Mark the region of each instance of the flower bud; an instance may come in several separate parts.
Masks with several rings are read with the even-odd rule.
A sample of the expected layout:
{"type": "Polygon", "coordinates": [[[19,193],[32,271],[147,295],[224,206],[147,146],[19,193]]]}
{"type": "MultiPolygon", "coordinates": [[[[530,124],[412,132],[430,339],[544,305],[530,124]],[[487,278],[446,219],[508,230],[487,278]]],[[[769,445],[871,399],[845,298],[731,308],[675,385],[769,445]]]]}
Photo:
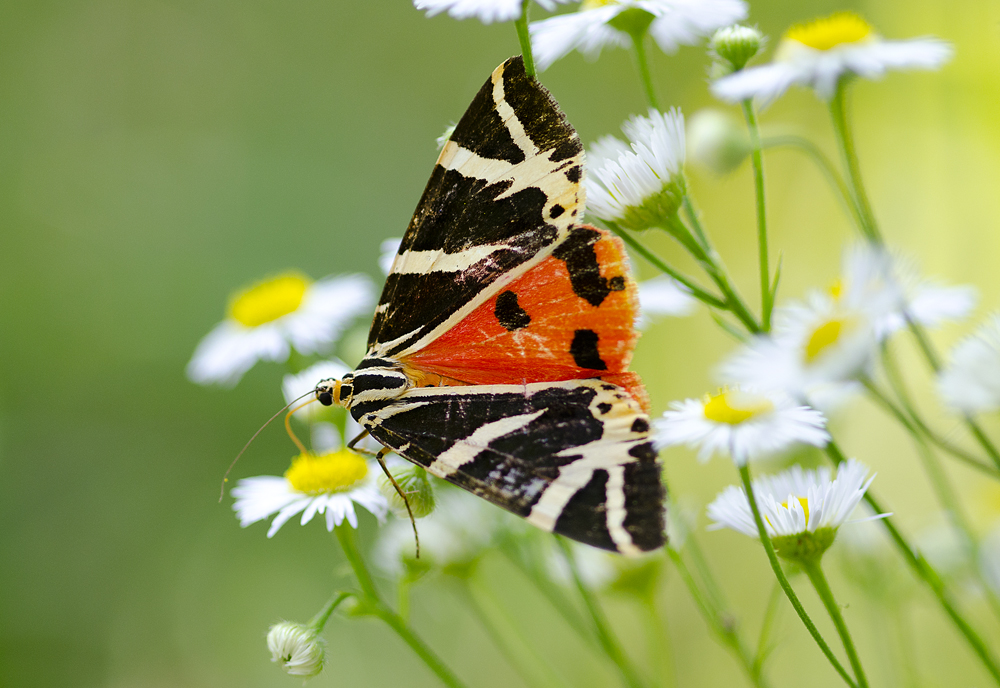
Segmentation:
{"type": "MultiPolygon", "coordinates": [[[[414,518],[422,518],[432,513],[436,505],[434,490],[424,469],[416,466],[408,466],[394,473],[395,480],[406,496],[413,514],[414,518]]],[[[405,503],[393,485],[383,476],[379,483],[379,489],[389,502],[391,508],[396,512],[405,516],[407,512],[405,503]]]]}
{"type": "Polygon", "coordinates": [[[721,76],[742,70],[749,60],[755,56],[760,50],[764,41],[762,34],[757,28],[734,25],[716,31],[709,44],[711,53],[717,58],[717,65],[720,61],[721,73],[713,76],[721,76]]]}
{"type": "Polygon", "coordinates": [[[723,175],[735,170],[749,154],[751,148],[749,138],[744,127],[732,116],[719,110],[705,109],[696,113],[690,118],[687,134],[688,152],[689,158],[695,165],[706,168],[716,174],[723,175]]]}
{"type": "Polygon", "coordinates": [[[796,534],[786,535],[778,535],[771,538],[771,543],[778,555],[790,561],[801,563],[817,562],[834,541],[837,533],[837,528],[819,528],[814,531],[804,531],[796,534]]]}
{"type": "Polygon", "coordinates": [[[276,662],[289,674],[309,678],[317,675],[322,671],[325,655],[324,643],[314,630],[301,624],[284,621],[270,627],[267,637],[268,646],[272,654],[272,661],[276,662]]]}

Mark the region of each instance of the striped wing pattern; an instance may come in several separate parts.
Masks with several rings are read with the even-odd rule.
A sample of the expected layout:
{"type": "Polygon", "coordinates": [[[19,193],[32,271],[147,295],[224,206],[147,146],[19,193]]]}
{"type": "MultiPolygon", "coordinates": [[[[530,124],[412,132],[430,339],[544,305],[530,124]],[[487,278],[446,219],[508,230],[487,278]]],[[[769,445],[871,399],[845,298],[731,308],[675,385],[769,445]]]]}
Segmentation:
{"type": "Polygon", "coordinates": [[[663,545],[664,517],[660,467],[649,437],[649,421],[637,403],[620,387],[597,380],[572,380],[564,382],[413,389],[398,398],[357,404],[351,413],[379,442],[432,473],[522,517],[543,530],[559,533],[590,545],[633,555],[663,545]]]}
{"type": "Polygon", "coordinates": [[[422,347],[549,253],[583,211],[583,149],[578,137],[548,92],[524,71],[522,58],[515,56],[497,68],[484,85],[446,143],[404,237],[384,287],[368,338],[370,356],[400,356],[422,347]]]}
{"type": "Polygon", "coordinates": [[[547,91],[524,71],[522,59],[515,56],[497,68],[475,98],[444,147],[392,265],[369,333],[368,352],[353,374],[322,388],[324,403],[341,403],[384,447],[548,531],[612,551],[635,555],[664,543],[664,493],[640,379],[626,370],[634,342],[634,288],[622,248],[602,231],[577,223],[584,213],[583,150],[579,138],[547,91]]]}

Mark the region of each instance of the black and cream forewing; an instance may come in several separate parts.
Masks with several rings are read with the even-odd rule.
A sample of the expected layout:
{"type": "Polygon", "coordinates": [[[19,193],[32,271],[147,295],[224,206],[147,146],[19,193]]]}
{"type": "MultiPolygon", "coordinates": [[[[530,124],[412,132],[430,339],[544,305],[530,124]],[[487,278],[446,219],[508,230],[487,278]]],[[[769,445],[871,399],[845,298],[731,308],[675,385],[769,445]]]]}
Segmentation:
{"type": "Polygon", "coordinates": [[[480,90],[445,145],[401,243],[377,307],[368,342],[370,356],[402,356],[424,346],[551,253],[568,234],[570,226],[583,216],[583,150],[580,139],[546,89],[525,73],[522,58],[513,57],[498,67],[480,90]]]}

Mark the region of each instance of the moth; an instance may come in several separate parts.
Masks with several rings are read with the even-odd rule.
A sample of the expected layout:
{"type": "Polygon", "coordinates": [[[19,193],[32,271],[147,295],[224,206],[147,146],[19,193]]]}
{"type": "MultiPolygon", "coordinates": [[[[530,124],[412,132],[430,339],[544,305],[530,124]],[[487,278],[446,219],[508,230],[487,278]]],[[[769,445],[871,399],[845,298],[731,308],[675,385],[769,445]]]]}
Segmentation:
{"type": "Polygon", "coordinates": [[[522,517],[535,526],[596,547],[631,555],[660,547],[664,542],[664,490],[657,453],[650,438],[647,396],[639,376],[627,370],[636,338],[637,294],[621,241],[602,230],[579,222],[584,213],[584,152],[578,136],[546,89],[525,73],[521,56],[507,60],[493,72],[446,141],[393,262],[370,328],[367,353],[352,374],[319,382],[314,393],[321,404],[343,406],[387,452],[392,451],[438,476],[522,517]]]}

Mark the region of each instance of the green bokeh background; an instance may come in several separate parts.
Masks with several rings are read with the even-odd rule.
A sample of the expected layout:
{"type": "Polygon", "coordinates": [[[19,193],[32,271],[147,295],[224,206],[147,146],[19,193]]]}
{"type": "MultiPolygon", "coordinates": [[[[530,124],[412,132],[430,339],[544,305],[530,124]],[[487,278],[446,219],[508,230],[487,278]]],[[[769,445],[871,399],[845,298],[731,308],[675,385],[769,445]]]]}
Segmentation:
{"type": "MultiPolygon", "coordinates": [[[[360,271],[380,280],[375,262],[381,239],[402,234],[436,155],[434,139],[459,116],[493,67],[518,50],[513,26],[424,17],[407,2],[176,0],[13,1],[0,14],[0,686],[298,686],[270,663],[263,638],[269,624],[281,618],[309,619],[345,572],[334,541],[319,524],[288,525],[270,542],[262,525],[241,530],[226,503],[216,503],[219,479],[236,450],[280,404],[280,366],[260,365],[233,391],[199,388],[182,373],[196,342],[219,320],[232,289],[291,266],[315,276],[360,271]]],[[[1000,69],[1000,6],[994,1],[941,2],[897,0],[850,4],[781,0],[754,4],[751,19],[773,36],[795,21],[841,9],[858,9],[889,38],[933,33],[955,43],[956,59],[939,73],[898,74],[856,87],[853,105],[863,169],[886,237],[916,255],[927,273],[981,287],[979,316],[1000,306],[1000,69]]],[[[853,232],[846,216],[812,165],[792,151],[767,155],[774,255],[784,254],[782,295],[793,298],[836,278],[840,248],[853,232]]],[[[875,485],[910,534],[938,521],[938,510],[905,436],[862,401],[832,421],[844,447],[879,471],[875,485]]],[[[645,376],[657,414],[672,400],[710,391],[713,363],[734,346],[703,311],[689,319],[661,321],[642,337],[633,366],[645,376]]],[[[586,143],[616,130],[623,119],[646,108],[627,52],[609,50],[594,64],[574,53],[542,75],[586,143]]],[[[519,679],[445,583],[430,583],[413,594],[415,626],[463,678],[476,686],[520,685],[519,679]]],[[[329,624],[330,663],[314,686],[438,685],[400,642],[376,622],[335,619],[329,624]]],[[[526,583],[497,558],[484,571],[512,616],[577,686],[614,685],[615,675],[572,634],[526,583]]],[[[724,180],[692,170],[692,187],[724,258],[751,301],[757,300],[752,185],[745,167],[724,180]]],[[[683,687],[743,684],[737,664],[714,642],[677,577],[669,574],[662,600],[683,687]]],[[[927,594],[921,591],[904,623],[912,632],[921,686],[987,685],[988,678],[927,594]]],[[[751,638],[756,633],[772,583],[760,546],[741,535],[724,531],[700,536],[751,638]]],[[[903,685],[886,619],[834,570],[833,582],[874,684],[903,685]]],[[[842,685],[786,606],[770,671],[774,685],[842,685]]],[[[698,47],[670,56],[654,53],[653,73],[663,101],[691,112],[713,104],[705,86],[706,59],[698,47]]],[[[688,450],[664,453],[673,492],[700,507],[737,476],[726,460],[698,466],[688,450]]],[[[833,152],[825,110],[808,92],[787,95],[762,117],[770,131],[800,131],[833,152]]],[[[237,468],[237,477],[281,472],[292,449],[279,428],[264,433],[237,468]]],[[[989,493],[978,476],[948,464],[981,528],[990,525],[989,493]]],[[[641,662],[646,648],[633,606],[609,598],[609,614],[641,662]]],[[[962,605],[996,649],[1000,630],[978,597],[965,595],[962,605]]],[[[804,600],[834,644],[815,598],[799,580],[804,600]]],[[[909,355],[912,384],[924,390],[928,377],[909,355]]],[[[936,335],[945,346],[966,330],[953,326],[936,335]]],[[[667,240],[649,239],[659,252],[678,258],[667,240]]],[[[368,519],[361,534],[369,543],[376,530],[368,519]]]]}

